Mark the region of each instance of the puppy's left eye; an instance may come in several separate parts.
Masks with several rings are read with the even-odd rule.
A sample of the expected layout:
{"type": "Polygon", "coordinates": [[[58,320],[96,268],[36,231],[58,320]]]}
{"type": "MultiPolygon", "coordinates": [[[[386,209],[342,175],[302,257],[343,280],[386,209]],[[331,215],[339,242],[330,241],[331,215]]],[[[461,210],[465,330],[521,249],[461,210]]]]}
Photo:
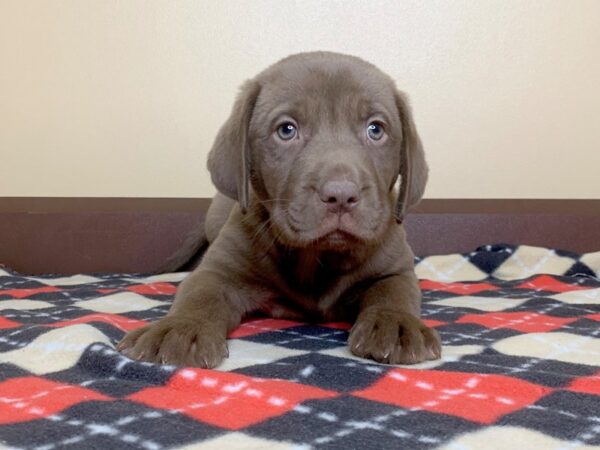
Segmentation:
{"type": "Polygon", "coordinates": [[[382,124],[378,122],[370,122],[367,127],[367,131],[368,137],[372,140],[377,141],[381,139],[385,134],[384,128],[382,124]]]}
{"type": "Polygon", "coordinates": [[[286,122],[282,124],[277,128],[277,134],[280,139],[287,141],[292,139],[296,136],[297,132],[297,128],[292,122],[286,122]]]}

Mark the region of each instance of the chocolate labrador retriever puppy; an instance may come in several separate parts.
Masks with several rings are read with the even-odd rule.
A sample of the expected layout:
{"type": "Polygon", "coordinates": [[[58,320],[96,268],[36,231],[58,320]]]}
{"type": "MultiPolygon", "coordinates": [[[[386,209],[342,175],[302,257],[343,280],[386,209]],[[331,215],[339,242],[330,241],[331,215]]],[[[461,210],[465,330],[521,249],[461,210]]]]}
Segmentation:
{"type": "Polygon", "coordinates": [[[414,270],[413,257],[401,223],[405,208],[418,202],[424,192],[428,169],[407,101],[387,75],[360,58],[327,52],[296,54],[276,63],[243,85],[230,116],[219,132],[208,159],[208,168],[219,193],[214,199],[206,220],[206,234],[211,243],[199,266],[180,285],[173,305],[165,319],[129,332],[117,348],[127,356],[144,361],[211,368],[217,366],[228,354],[226,337],[248,313],[264,313],[277,318],[323,321],[353,321],[348,343],[353,354],[385,363],[410,364],[441,357],[439,335],[420,320],[420,290],[414,270]],[[399,174],[401,179],[399,193],[395,188],[399,174]]]}

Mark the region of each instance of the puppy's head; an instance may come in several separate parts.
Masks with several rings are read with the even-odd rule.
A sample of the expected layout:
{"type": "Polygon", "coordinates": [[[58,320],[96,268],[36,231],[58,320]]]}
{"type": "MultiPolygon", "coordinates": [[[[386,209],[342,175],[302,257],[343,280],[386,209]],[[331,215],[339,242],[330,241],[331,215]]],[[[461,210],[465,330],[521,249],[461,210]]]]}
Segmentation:
{"type": "Polygon", "coordinates": [[[356,57],[325,52],[293,55],[273,65],[243,86],[230,117],[220,130],[209,156],[208,166],[217,189],[226,195],[239,201],[243,211],[252,203],[260,204],[270,212],[273,228],[280,242],[293,247],[312,246],[321,249],[346,249],[359,244],[378,240],[393,220],[402,220],[406,208],[418,202],[423,193],[427,178],[427,167],[422,147],[405,96],[396,89],[392,79],[372,65],[356,57]],[[399,175],[401,179],[399,193],[395,195],[394,188],[399,175]]]}

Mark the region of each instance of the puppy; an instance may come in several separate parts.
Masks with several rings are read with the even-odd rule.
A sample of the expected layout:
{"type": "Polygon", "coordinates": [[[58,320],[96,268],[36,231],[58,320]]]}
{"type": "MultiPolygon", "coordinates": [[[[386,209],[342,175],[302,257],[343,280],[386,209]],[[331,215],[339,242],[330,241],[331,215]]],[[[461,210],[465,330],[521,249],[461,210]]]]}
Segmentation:
{"type": "Polygon", "coordinates": [[[348,339],[351,353],[383,363],[412,364],[441,357],[439,335],[420,320],[420,290],[414,270],[413,254],[406,241],[402,220],[405,209],[419,201],[424,191],[428,169],[407,101],[390,77],[360,58],[328,52],[295,54],[278,62],[243,85],[230,116],[219,132],[208,159],[208,167],[218,191],[206,219],[205,229],[210,245],[198,267],[180,284],[173,306],[162,320],[129,332],[117,347],[126,355],[137,360],[209,368],[215,367],[228,355],[226,336],[250,313],[265,313],[273,317],[317,321],[349,321],[354,323],[348,339]],[[394,188],[400,175],[400,192],[394,188]]]}

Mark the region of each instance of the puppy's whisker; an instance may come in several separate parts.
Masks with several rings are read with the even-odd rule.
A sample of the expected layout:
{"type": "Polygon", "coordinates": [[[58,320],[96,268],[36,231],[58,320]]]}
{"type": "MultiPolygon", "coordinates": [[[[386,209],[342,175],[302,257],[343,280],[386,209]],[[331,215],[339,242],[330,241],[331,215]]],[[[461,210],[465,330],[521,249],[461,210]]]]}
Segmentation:
{"type": "Polygon", "coordinates": [[[261,204],[271,203],[278,202],[286,202],[290,203],[292,200],[293,199],[283,198],[273,198],[275,199],[262,200],[256,201],[256,203],[261,204]]]}
{"type": "Polygon", "coordinates": [[[272,221],[271,217],[268,218],[268,219],[264,221],[251,237],[251,241],[253,242],[257,242],[260,238],[262,234],[266,233],[268,231],[272,221]]]}

